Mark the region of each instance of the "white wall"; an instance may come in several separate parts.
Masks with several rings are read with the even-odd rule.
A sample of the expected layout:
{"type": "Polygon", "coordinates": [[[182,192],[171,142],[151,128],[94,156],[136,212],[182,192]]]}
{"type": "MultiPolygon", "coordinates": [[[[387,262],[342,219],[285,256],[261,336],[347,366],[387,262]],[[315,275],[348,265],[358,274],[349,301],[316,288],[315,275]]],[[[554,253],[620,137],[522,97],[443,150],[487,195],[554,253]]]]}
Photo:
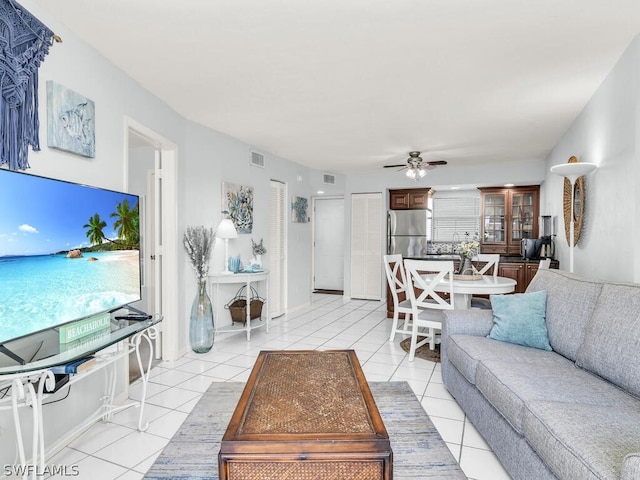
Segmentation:
{"type": "MultiPolygon", "coordinates": [[[[321,172],[304,167],[266,152],[260,151],[265,157],[265,168],[252,167],[249,162],[251,147],[229,136],[190,122],[186,122],[186,145],[180,154],[180,202],[179,231],[183,232],[188,225],[202,225],[216,229],[222,217],[222,181],[254,187],[254,229],[252,234],[240,234],[238,238],[229,241],[229,256],[240,256],[244,264],[252,259],[251,239],[257,242],[264,238],[265,246],[269,251],[268,236],[269,180],[277,180],[286,184],[288,203],[292,196],[303,196],[308,198],[321,187],[321,172]]],[[[296,224],[287,220],[288,310],[295,309],[310,303],[311,295],[311,223],[296,224]]],[[[182,304],[189,308],[196,292],[196,284],[192,269],[185,256],[181,273],[185,287],[181,294],[182,304]]],[[[212,255],[210,272],[224,270],[224,244],[218,239],[212,255]]],[[[240,285],[221,287],[221,302],[227,303],[240,285]]],[[[185,315],[181,327],[181,345],[187,346],[188,315],[185,315]]],[[[223,310],[223,318],[218,319],[221,325],[230,321],[228,312],[223,310]]],[[[268,254],[262,259],[268,269],[268,254]]],[[[340,190],[339,185],[332,190],[340,190]]]]}
{"type": "Polygon", "coordinates": [[[580,275],[618,281],[640,282],[640,257],[636,243],[640,233],[639,209],[640,203],[640,158],[638,150],[640,135],[638,120],[640,116],[640,37],[636,37],[581,113],[560,140],[547,159],[546,187],[543,197],[543,209],[558,217],[557,253],[562,267],[568,270],[568,250],[562,217],[563,179],[548,172],[551,166],[567,162],[570,156],[575,155],[582,162],[591,162],[599,165],[598,170],[585,177],[586,204],[584,225],[579,242],[574,251],[574,271],[580,275]]]}

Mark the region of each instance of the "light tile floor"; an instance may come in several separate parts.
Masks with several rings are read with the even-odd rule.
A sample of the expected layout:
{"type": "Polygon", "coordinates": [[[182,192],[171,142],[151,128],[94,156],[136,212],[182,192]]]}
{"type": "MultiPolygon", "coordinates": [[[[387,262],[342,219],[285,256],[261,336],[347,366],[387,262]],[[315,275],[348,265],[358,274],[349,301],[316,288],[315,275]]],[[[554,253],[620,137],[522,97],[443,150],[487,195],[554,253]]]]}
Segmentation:
{"type": "MultiPolygon", "coordinates": [[[[137,432],[137,409],[131,408],[115,415],[112,423],[97,423],[48,461],[48,465],[77,465],[77,479],[104,480],[119,479],[126,480],[141,479],[211,383],[229,381],[246,381],[255,360],[261,350],[280,349],[355,349],[368,381],[390,381],[407,380],[467,476],[474,480],[506,480],[510,478],[480,435],[442,383],[440,365],[417,358],[412,363],[399,345],[401,338],[397,335],[395,342],[389,342],[390,320],[386,319],[386,305],[380,302],[344,300],[342,296],[314,294],[312,306],[273,320],[268,335],[263,327],[253,331],[249,343],[244,334],[224,334],[217,336],[213,350],[206,354],[189,353],[175,362],[162,362],[152,370],[147,396],[146,417],[150,423],[147,432],[137,432]]],[[[130,396],[137,400],[141,393],[141,382],[131,385],[130,396]]]]}

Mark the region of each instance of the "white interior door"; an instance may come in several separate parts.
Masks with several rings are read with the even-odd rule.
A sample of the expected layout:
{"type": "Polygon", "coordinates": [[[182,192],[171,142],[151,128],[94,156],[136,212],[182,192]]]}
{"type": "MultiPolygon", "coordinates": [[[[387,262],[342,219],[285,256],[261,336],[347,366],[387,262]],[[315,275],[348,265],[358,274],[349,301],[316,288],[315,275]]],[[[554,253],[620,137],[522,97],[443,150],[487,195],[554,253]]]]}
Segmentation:
{"type": "Polygon", "coordinates": [[[126,184],[132,191],[136,191],[145,196],[145,232],[143,268],[145,272],[145,297],[144,310],[151,313],[161,313],[165,319],[159,326],[162,335],[156,341],[156,354],[162,353],[162,359],[173,361],[183,353],[181,345],[188,344],[179,337],[187,335],[179,330],[179,322],[181,317],[178,313],[178,258],[179,246],[177,230],[177,146],[168,140],[142,125],[127,117],[126,124],[128,141],[127,172],[126,184]],[[154,152],[149,156],[146,152],[143,160],[137,149],[154,152]]]}
{"type": "Polygon", "coordinates": [[[145,303],[145,312],[160,312],[161,306],[160,300],[161,295],[156,295],[156,286],[159,282],[156,278],[156,244],[155,240],[156,236],[155,205],[156,205],[155,186],[155,171],[150,169],[147,173],[147,193],[144,204],[145,219],[144,230],[144,259],[143,263],[144,273],[143,300],[145,303]]]}
{"type": "Polygon", "coordinates": [[[351,210],[351,298],[380,300],[382,296],[382,241],[383,229],[382,194],[378,193],[352,194],[351,210]]]}
{"type": "Polygon", "coordinates": [[[272,318],[284,314],[286,310],[286,287],[287,281],[286,274],[287,270],[286,253],[286,187],[284,183],[273,180],[270,183],[269,233],[269,239],[268,254],[270,275],[269,282],[269,297],[267,300],[267,305],[272,318]]]}
{"type": "Polygon", "coordinates": [[[315,198],[314,203],[313,257],[314,273],[313,277],[314,281],[313,289],[318,290],[331,290],[344,291],[344,249],[345,245],[344,230],[344,198],[315,198]]]}

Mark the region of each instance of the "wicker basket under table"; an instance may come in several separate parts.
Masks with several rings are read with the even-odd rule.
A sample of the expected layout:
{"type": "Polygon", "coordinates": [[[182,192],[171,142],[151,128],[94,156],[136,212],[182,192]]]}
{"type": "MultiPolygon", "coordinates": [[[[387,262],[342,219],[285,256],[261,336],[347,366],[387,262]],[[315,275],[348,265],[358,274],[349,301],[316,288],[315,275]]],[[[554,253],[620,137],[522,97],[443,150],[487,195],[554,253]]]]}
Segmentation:
{"type": "Polygon", "coordinates": [[[392,480],[392,454],[388,435],[354,351],[350,350],[332,351],[262,351],[259,356],[222,440],[219,456],[219,474],[221,480],[261,480],[284,479],[309,480],[392,480]]]}

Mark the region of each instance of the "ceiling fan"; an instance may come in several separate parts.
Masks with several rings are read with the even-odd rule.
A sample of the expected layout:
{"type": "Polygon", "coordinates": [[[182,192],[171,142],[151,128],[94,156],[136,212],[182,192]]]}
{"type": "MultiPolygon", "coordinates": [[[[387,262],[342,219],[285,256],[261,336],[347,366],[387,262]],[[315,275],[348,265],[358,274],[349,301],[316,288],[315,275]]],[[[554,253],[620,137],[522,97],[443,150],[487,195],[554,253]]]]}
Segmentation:
{"type": "Polygon", "coordinates": [[[399,168],[399,171],[407,168],[406,176],[415,181],[417,181],[426,175],[426,170],[432,169],[439,165],[445,165],[448,163],[444,160],[436,161],[424,161],[420,156],[420,151],[413,151],[409,153],[409,157],[406,162],[406,165],[401,164],[395,165],[386,165],[382,168],[399,168]]]}

